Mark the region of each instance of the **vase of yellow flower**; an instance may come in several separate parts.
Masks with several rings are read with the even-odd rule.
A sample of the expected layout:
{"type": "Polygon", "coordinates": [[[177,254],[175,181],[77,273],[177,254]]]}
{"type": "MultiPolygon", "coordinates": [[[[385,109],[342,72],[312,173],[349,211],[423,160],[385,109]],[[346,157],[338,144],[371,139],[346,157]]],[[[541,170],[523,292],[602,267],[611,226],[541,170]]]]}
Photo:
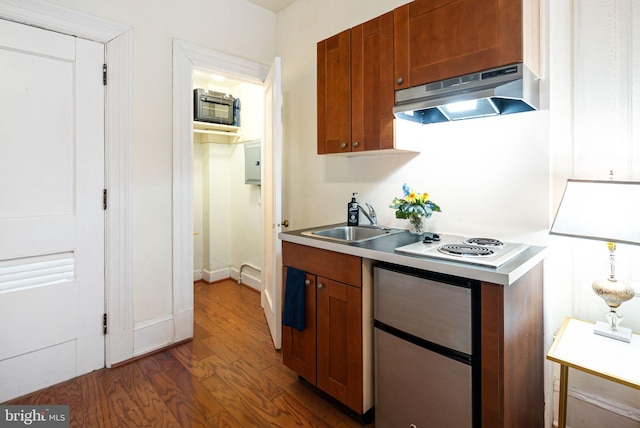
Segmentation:
{"type": "Polygon", "coordinates": [[[426,226],[426,221],[427,217],[425,215],[417,213],[413,213],[408,217],[409,223],[409,233],[420,236],[425,232],[426,226]]]}
{"type": "Polygon", "coordinates": [[[421,235],[425,232],[425,227],[426,219],[430,218],[433,212],[441,212],[440,208],[437,204],[430,200],[428,193],[418,193],[412,190],[406,183],[402,185],[404,197],[400,198],[394,198],[389,208],[396,208],[395,217],[402,219],[409,219],[409,230],[412,234],[421,235]]]}

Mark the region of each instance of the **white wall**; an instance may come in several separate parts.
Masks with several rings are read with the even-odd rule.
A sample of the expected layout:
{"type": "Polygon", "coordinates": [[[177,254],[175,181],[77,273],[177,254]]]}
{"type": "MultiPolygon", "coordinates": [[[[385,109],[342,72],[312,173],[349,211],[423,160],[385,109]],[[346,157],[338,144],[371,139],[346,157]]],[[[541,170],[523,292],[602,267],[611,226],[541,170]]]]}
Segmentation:
{"type": "MultiPolygon", "coordinates": [[[[640,7],[631,0],[582,2],[565,0],[551,3],[551,82],[552,212],[553,216],[560,201],[567,177],[607,180],[612,169],[617,180],[640,180],[640,109],[640,100],[638,63],[640,59],[640,7]]],[[[603,242],[570,239],[550,236],[545,289],[545,329],[547,346],[567,315],[591,321],[604,320],[608,307],[591,291],[591,282],[608,274],[608,250],[603,242]]],[[[592,428],[605,426],[640,427],[640,391],[571,371],[570,376],[570,394],[568,420],[570,426],[592,428]]],[[[632,284],[636,291],[640,291],[640,248],[619,244],[617,252],[617,277],[632,284]]],[[[640,298],[636,297],[620,307],[625,318],[621,324],[640,332],[640,298]]],[[[558,367],[549,363],[547,367],[547,384],[558,378],[558,367]]],[[[597,216],[603,208],[594,200],[593,216],[597,216]]],[[[629,370],[640,370],[639,363],[629,370]]]]}
{"type": "Polygon", "coordinates": [[[194,229],[199,234],[194,237],[194,279],[202,279],[211,282],[230,277],[237,278],[241,267],[245,263],[251,266],[243,269],[242,282],[259,290],[260,271],[261,260],[260,186],[245,184],[245,168],[244,143],[262,140],[264,124],[264,88],[260,85],[244,82],[217,83],[205,80],[197,80],[194,76],[194,87],[229,93],[241,100],[241,124],[237,141],[225,136],[194,134],[194,229]]]}
{"type": "Polygon", "coordinates": [[[443,213],[434,215],[429,222],[434,230],[474,235],[478,234],[542,244],[546,242],[548,202],[548,111],[465,122],[421,126],[403,121],[396,121],[397,144],[420,153],[350,158],[316,155],[316,42],[388,11],[406,2],[389,0],[373,2],[356,0],[346,3],[336,0],[323,1],[299,0],[278,14],[278,54],[283,57],[284,132],[285,140],[285,205],[282,210],[294,229],[327,223],[346,221],[346,206],[352,192],[357,192],[359,201],[371,203],[377,211],[379,223],[391,226],[406,227],[406,221],[397,220],[388,205],[395,196],[401,196],[401,185],[406,182],[419,191],[425,191],[443,208],[443,213]]]}
{"type": "MultiPolygon", "coordinates": [[[[629,76],[630,70],[638,69],[639,48],[630,49],[629,40],[638,40],[638,6],[632,7],[632,0],[610,1],[542,1],[542,111],[466,122],[419,126],[396,121],[397,145],[418,150],[420,154],[351,158],[316,155],[316,42],[399,6],[406,1],[327,0],[322,2],[299,0],[278,14],[277,53],[283,57],[283,69],[285,158],[283,214],[293,229],[346,221],[346,206],[352,192],[358,192],[359,199],[376,207],[380,224],[407,227],[403,221],[396,220],[388,204],[406,181],[418,191],[427,191],[443,210],[429,221],[432,230],[493,237],[549,246],[549,256],[545,263],[545,332],[545,352],[550,347],[553,335],[567,315],[594,321],[600,319],[607,308],[590,290],[591,281],[606,273],[606,252],[601,245],[547,236],[567,177],[606,179],[611,168],[619,179],[639,179],[640,155],[637,126],[638,102],[638,76],[629,76]]],[[[605,426],[597,423],[628,411],[638,416],[638,392],[585,376],[571,376],[576,393],[587,392],[578,400],[579,410],[587,412],[584,420],[570,419],[574,426],[605,426]],[[612,402],[604,404],[607,396],[612,402]]],[[[636,249],[619,247],[619,276],[632,280],[637,290],[640,265],[636,249]]],[[[545,363],[546,426],[553,422],[555,365],[545,363]]],[[[640,332],[639,298],[624,305],[625,325],[640,332]]],[[[614,417],[618,426],[638,426],[638,422],[623,416],[614,417]]],[[[602,208],[594,206],[594,215],[602,208]]]]}
{"type": "Polygon", "coordinates": [[[275,53],[275,14],[243,0],[186,0],[178,2],[170,0],[140,0],[133,2],[125,0],[102,1],[98,0],[51,0],[56,4],[130,26],[133,30],[133,255],[134,321],[138,325],[162,319],[172,312],[171,222],[172,178],[172,42],[175,38],[265,64],[271,64],[275,53]]]}

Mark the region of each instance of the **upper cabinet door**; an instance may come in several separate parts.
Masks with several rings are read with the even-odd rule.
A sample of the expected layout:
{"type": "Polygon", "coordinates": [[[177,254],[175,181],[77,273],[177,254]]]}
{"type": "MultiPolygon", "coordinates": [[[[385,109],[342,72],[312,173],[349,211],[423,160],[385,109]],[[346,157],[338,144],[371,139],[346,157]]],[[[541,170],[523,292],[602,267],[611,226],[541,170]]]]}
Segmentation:
{"type": "Polygon", "coordinates": [[[390,149],[394,148],[393,133],[394,78],[393,73],[393,11],[318,43],[317,47],[318,141],[318,154],[358,152],[371,150],[390,149]]]}
{"type": "Polygon", "coordinates": [[[394,81],[393,74],[393,11],[351,29],[351,83],[352,151],[390,149],[394,147],[393,132],[394,81]]]}
{"type": "Polygon", "coordinates": [[[491,68],[523,61],[522,0],[417,0],[398,8],[394,12],[395,71],[396,83],[395,89],[401,89],[491,68]]]}
{"type": "Polygon", "coordinates": [[[351,150],[351,30],[346,30],[317,44],[317,111],[318,135],[317,150],[319,154],[347,152],[351,150]]]}

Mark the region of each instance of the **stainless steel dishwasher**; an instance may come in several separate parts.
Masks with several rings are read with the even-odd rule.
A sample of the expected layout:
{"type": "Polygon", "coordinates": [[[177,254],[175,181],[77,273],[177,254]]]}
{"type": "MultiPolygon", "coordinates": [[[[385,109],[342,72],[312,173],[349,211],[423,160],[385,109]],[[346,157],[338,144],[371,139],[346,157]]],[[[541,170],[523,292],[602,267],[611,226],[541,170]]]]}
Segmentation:
{"type": "Polygon", "coordinates": [[[377,265],[374,270],[375,391],[375,428],[400,427],[422,428],[443,427],[459,428],[480,426],[479,322],[479,282],[451,276],[415,270],[392,265],[377,265]]]}

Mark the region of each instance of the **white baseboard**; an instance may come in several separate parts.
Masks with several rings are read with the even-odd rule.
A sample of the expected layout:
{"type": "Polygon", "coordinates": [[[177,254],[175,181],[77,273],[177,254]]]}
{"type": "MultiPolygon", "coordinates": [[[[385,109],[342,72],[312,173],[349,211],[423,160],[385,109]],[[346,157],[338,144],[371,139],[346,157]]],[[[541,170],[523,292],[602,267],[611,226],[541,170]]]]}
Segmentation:
{"type": "Polygon", "coordinates": [[[133,357],[134,347],[134,330],[130,328],[128,329],[118,329],[110,330],[107,336],[106,346],[107,350],[106,354],[107,356],[106,367],[110,367],[115,364],[125,361],[133,357]]]}
{"type": "Polygon", "coordinates": [[[134,356],[143,355],[167,346],[175,342],[175,332],[174,319],[172,313],[162,317],[138,323],[134,327],[134,356]]]}
{"type": "Polygon", "coordinates": [[[231,276],[231,272],[230,268],[223,268],[213,271],[203,270],[201,279],[209,283],[218,281],[229,278],[231,276]]]}
{"type": "Polygon", "coordinates": [[[174,321],[175,335],[174,342],[178,342],[189,339],[193,338],[193,333],[194,315],[193,308],[190,308],[179,313],[174,314],[174,321]]]}
{"type": "MultiPolygon", "coordinates": [[[[195,270],[193,274],[194,276],[194,281],[203,280],[210,283],[226,279],[231,278],[237,281],[239,277],[239,272],[237,268],[225,268],[214,271],[200,270],[195,270]]],[[[247,269],[248,270],[243,270],[242,277],[242,284],[249,286],[257,291],[261,291],[261,280],[258,272],[247,269]]]]}

